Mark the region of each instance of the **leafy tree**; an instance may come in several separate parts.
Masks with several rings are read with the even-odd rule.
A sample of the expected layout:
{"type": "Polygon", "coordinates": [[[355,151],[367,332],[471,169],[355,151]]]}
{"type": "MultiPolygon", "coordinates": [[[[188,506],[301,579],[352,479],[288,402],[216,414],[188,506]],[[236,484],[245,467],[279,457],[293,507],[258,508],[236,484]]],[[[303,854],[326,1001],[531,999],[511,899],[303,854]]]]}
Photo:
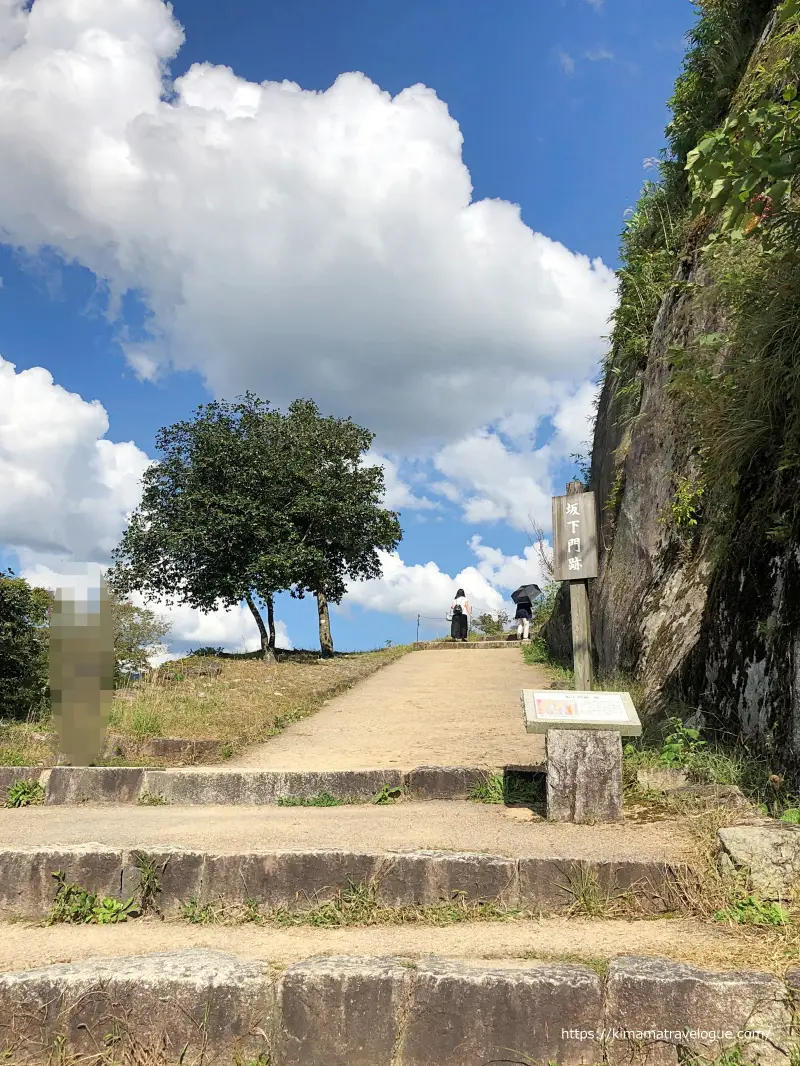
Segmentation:
{"type": "Polygon", "coordinates": [[[127,673],[147,668],[149,664],[149,656],[155,652],[170,630],[170,623],[157,617],[154,613],[146,608],[140,608],[112,592],[110,597],[114,631],[115,671],[117,679],[127,673]]]}
{"type": "Polygon", "coordinates": [[[288,473],[281,464],[281,413],[270,410],[269,405],[249,393],[235,402],[218,401],[198,407],[193,419],[161,429],[155,443],[162,457],[143,474],[143,496],[116,551],[109,583],[119,595],[138,589],[148,598],[163,597],[166,602],[184,602],[205,612],[246,602],[260,631],[262,653],[270,655],[270,640],[255,598],[265,599],[290,584],[295,536],[284,509],[291,488],[288,473]]]}
{"type": "Polygon", "coordinates": [[[490,637],[501,637],[504,635],[509,623],[509,615],[505,610],[501,610],[495,615],[487,613],[480,615],[473,624],[474,629],[490,637]]]}
{"type": "Polygon", "coordinates": [[[307,592],[313,593],[317,601],[322,655],[333,655],[328,602],[339,603],[344,595],[347,581],[375,578],[382,574],[378,550],[391,551],[401,539],[402,533],[397,514],[380,506],[385,490],[383,467],[365,466],[362,461],[375,436],[349,419],[321,416],[316,404],[308,400],[299,400],[290,405],[284,421],[285,460],[291,472],[292,493],[288,506],[295,544],[292,594],[301,598],[307,592]]]}
{"type": "Polygon", "coordinates": [[[394,547],[402,534],[395,514],[379,507],[384,489],[382,468],[362,466],[361,459],[373,435],[347,419],[323,418],[312,401],[295,401],[284,416],[250,393],[233,402],[219,401],[199,407],[193,419],[160,430],[155,444],[162,457],[144,473],[142,501],[123,536],[109,582],[120,595],[137,588],[147,596],[186,603],[205,611],[246,601],[257,624],[265,657],[271,656],[274,645],[273,595],[287,588],[301,599],[307,591],[317,595],[322,653],[333,653],[327,601],[340,602],[347,578],[372,577],[381,573],[377,549],[394,547]],[[269,633],[256,599],[267,605],[269,633]]]}
{"type": "Polygon", "coordinates": [[[17,577],[10,571],[0,576],[0,716],[18,719],[36,715],[48,706],[49,699],[48,682],[48,620],[53,598],[48,591],[30,586],[23,578],[17,577]]]}

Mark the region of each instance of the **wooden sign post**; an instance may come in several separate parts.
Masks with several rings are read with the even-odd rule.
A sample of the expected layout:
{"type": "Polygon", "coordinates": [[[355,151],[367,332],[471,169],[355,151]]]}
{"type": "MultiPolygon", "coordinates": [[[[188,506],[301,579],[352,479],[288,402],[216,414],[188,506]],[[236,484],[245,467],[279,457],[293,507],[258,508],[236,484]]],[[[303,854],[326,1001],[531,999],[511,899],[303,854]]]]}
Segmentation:
{"type": "Polygon", "coordinates": [[[572,481],[566,487],[567,495],[553,498],[553,527],[554,579],[569,582],[575,682],[575,690],[591,690],[593,681],[591,632],[588,595],[588,580],[596,577],[598,571],[595,493],[585,491],[582,482],[572,481]]]}

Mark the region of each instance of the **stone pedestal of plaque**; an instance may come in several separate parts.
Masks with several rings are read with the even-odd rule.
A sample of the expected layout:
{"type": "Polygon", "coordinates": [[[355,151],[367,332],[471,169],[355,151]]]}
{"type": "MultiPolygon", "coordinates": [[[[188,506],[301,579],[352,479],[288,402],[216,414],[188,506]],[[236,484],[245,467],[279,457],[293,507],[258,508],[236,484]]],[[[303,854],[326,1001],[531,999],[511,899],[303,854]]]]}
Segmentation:
{"type": "Polygon", "coordinates": [[[549,729],[546,734],[547,783],[547,819],[553,821],[589,824],[619,821],[622,817],[622,747],[620,733],[612,730],[573,729],[549,729]]]}

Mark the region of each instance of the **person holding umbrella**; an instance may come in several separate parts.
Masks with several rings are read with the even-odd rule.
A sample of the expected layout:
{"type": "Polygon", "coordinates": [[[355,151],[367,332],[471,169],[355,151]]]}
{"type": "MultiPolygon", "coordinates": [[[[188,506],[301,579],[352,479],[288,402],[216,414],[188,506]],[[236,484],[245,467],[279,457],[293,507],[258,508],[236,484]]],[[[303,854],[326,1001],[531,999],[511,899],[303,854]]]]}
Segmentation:
{"type": "Polygon", "coordinates": [[[532,602],[541,595],[541,589],[535,584],[521,586],[512,595],[512,601],[517,605],[515,619],[518,623],[517,628],[517,639],[528,640],[530,635],[530,625],[532,618],[532,602]]]}

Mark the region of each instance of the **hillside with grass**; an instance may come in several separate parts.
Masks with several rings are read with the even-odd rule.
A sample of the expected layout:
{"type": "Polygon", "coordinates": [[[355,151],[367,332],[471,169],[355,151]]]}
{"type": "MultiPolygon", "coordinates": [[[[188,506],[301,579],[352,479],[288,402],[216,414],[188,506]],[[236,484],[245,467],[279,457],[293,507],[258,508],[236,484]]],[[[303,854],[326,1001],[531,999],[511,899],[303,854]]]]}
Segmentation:
{"type": "MultiPolygon", "coordinates": [[[[703,0],[672,100],[668,144],[628,219],[621,238],[620,295],[599,399],[591,460],[591,485],[598,499],[600,574],[590,585],[594,647],[599,677],[626,674],[641,684],[645,714],[693,714],[710,735],[749,743],[783,770],[796,774],[800,765],[800,231],[800,196],[796,180],[800,162],[800,3],[796,0],[703,0]]],[[[560,602],[547,635],[552,654],[569,657],[567,603],[560,602]]]]}

